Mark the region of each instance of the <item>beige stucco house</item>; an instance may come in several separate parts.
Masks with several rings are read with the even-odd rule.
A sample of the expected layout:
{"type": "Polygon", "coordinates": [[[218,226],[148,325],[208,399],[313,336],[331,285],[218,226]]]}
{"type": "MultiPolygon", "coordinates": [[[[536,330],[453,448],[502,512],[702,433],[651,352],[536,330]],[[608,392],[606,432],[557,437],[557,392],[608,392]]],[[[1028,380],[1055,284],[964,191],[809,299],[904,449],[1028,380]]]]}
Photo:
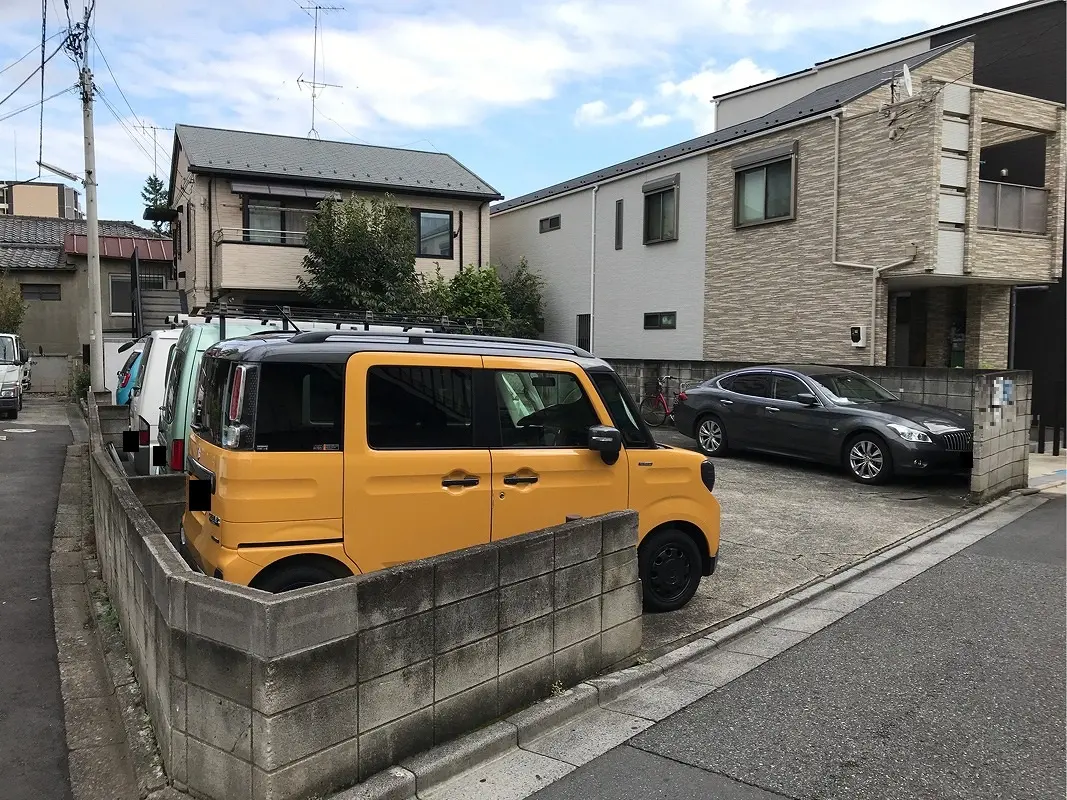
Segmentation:
{"type": "Polygon", "coordinates": [[[418,234],[412,243],[418,270],[431,273],[438,265],[445,276],[455,273],[461,264],[489,264],[489,203],[502,195],[448,154],[200,127],[180,124],[175,127],[169,191],[178,289],[184,292],[190,310],[215,300],[254,305],[303,304],[296,279],[303,274],[306,221],[323,199],[357,194],[366,196],[390,194],[396,202],[411,208],[418,234]]]}

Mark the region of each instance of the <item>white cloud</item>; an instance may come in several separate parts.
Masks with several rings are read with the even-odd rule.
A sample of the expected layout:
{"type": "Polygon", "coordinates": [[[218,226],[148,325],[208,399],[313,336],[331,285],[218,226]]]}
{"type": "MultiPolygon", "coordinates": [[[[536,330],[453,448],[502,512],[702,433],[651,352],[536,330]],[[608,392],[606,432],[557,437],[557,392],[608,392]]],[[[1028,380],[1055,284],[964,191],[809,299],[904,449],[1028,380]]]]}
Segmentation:
{"type": "Polygon", "coordinates": [[[712,101],[715,96],[773,78],[777,73],[773,70],[762,68],[748,58],[744,58],[720,70],[715,68],[714,62],[706,63],[701,70],[679,82],[663,81],[658,88],[659,96],[675,106],[675,116],[692,121],[696,134],[709,133],[715,129],[715,109],[712,101]]]}
{"type": "Polygon", "coordinates": [[[599,100],[586,103],[579,107],[575,115],[575,124],[580,126],[585,125],[608,125],[642,118],[648,105],[642,100],[638,99],[633,101],[627,108],[615,113],[609,113],[609,108],[606,102],[599,100]]]}
{"type": "Polygon", "coordinates": [[[671,122],[673,118],[668,114],[658,113],[651,115],[642,117],[638,123],[639,127],[659,127],[667,124],[671,122]]]}

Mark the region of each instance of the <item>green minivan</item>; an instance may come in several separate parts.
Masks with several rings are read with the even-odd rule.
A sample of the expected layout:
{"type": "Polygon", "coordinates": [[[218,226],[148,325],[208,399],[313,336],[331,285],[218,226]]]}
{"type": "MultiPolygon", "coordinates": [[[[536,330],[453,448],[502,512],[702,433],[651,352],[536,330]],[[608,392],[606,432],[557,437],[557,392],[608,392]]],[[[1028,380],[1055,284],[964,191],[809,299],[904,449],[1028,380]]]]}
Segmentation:
{"type": "MultiPolygon", "coordinates": [[[[182,473],[185,469],[185,455],[189,434],[189,415],[194,396],[201,359],[204,351],[220,340],[220,324],[216,321],[187,324],[172,352],[166,375],[163,402],[160,410],[157,443],[166,447],[166,465],[160,470],[164,473],[182,473]]],[[[272,322],[262,324],[249,321],[226,320],[225,333],[227,340],[265,331],[281,331],[281,326],[272,322]]]]}

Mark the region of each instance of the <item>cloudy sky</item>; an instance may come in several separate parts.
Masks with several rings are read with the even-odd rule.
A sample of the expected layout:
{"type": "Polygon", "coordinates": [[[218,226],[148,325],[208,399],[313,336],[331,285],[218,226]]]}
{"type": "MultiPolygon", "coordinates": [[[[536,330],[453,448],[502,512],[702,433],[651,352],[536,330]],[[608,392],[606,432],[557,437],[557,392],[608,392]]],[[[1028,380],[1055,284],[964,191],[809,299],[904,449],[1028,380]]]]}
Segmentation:
{"type": "MultiPolygon", "coordinates": [[[[320,137],[449,152],[509,198],[714,129],[713,95],[809,66],[813,62],[1013,3],[1002,0],[463,0],[318,0],[320,5],[344,8],[322,13],[318,79],[343,87],[322,89],[316,126],[320,137]]],[[[155,148],[148,125],[171,129],[178,122],[305,136],[311,125],[311,96],[296,80],[312,76],[314,36],[307,0],[96,0],[91,63],[99,95],[95,113],[101,212],[103,218],[141,219],[140,187],[155,165],[165,180],[174,132],[159,129],[155,148]]],[[[42,96],[39,75],[4,100],[40,63],[41,0],[0,0],[0,177],[26,179],[38,174],[39,108],[31,107],[42,96]]],[[[79,98],[72,90],[44,103],[43,160],[79,173],[84,166],[79,98]]],[[[61,51],[45,66],[45,98],[73,86],[78,77],[73,62],[61,51]]],[[[49,54],[68,24],[63,0],[46,0],[49,54]]],[[[75,20],[82,15],[83,0],[67,0],[75,20]]]]}

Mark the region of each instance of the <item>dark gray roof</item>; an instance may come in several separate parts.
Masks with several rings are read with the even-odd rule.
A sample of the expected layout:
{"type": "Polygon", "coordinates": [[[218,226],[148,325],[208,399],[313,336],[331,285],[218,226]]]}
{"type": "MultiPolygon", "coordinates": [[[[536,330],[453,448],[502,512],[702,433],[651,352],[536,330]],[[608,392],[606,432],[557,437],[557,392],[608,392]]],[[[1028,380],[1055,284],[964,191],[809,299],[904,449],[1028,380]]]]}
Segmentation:
{"type": "Polygon", "coordinates": [[[771,131],[780,126],[831,111],[889,82],[895,74],[900,72],[904,63],[913,68],[925,63],[962,44],[966,39],[962,39],[895,63],[823,87],[764,116],[668,147],[495,205],[491,209],[491,213],[498,213],[573,190],[586,187],[623,174],[651,167],[661,162],[726,144],[742,137],[771,131]]]}
{"type": "Polygon", "coordinates": [[[202,127],[180,124],[175,126],[175,135],[188,160],[191,171],[223,174],[279,178],[331,185],[361,186],[397,191],[477,198],[491,200],[503,197],[495,189],[448,154],[259,133],[202,127]]]}
{"type": "Polygon", "coordinates": [[[63,250],[62,245],[20,245],[10,246],[0,242],[0,271],[13,270],[46,270],[66,267],[62,262],[63,250]]]}
{"type": "MultiPolygon", "coordinates": [[[[64,240],[69,233],[86,235],[87,221],[46,217],[3,215],[0,219],[0,270],[48,270],[74,268],[68,266],[63,255],[64,240]]],[[[166,238],[152,230],[124,221],[101,220],[98,224],[100,236],[112,236],[154,238],[166,238]]]]}

